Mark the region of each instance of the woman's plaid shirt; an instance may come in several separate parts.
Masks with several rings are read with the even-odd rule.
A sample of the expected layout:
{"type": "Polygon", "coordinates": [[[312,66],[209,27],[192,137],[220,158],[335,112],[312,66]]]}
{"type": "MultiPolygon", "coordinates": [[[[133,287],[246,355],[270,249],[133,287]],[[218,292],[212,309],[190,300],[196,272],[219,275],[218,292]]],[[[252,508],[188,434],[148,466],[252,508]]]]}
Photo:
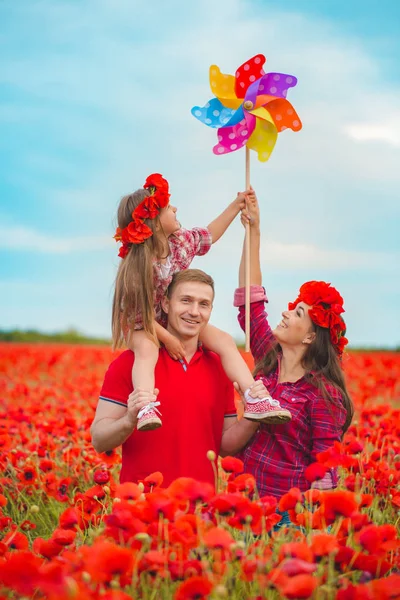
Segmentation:
{"type": "MultiPolygon", "coordinates": [[[[256,379],[261,379],[273,397],[292,413],[292,420],[286,424],[278,425],[261,424],[258,430],[244,450],[237,456],[244,461],[244,471],[255,476],[260,495],[272,495],[279,498],[294,486],[303,491],[309,489],[310,485],[304,475],[306,467],[315,461],[317,453],[325,450],[341,439],[342,428],[346,418],[346,410],[342,403],[342,395],[332,384],[325,383],[331,402],[326,401],[319,390],[303,377],[294,383],[279,383],[279,362],[277,368],[267,376],[257,376],[256,379]]],[[[260,286],[251,286],[250,346],[256,364],[262,358],[275,340],[268,322],[265,307],[267,300],[264,289],[260,286]]],[[[234,304],[239,307],[238,321],[244,331],[245,323],[244,288],[236,290],[234,304]]],[[[336,473],[333,471],[333,484],[336,485],[336,473]]]]}

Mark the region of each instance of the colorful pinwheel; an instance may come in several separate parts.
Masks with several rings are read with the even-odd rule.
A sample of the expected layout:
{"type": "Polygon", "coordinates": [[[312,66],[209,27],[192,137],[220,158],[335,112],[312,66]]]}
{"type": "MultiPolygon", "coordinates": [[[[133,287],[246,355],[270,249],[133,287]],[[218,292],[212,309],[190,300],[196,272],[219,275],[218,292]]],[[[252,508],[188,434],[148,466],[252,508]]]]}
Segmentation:
{"type": "Polygon", "coordinates": [[[244,146],[257,152],[259,160],[263,162],[268,160],[275,145],[278,133],[288,128],[298,132],[302,126],[300,119],[291,103],[286,98],[288,89],[296,85],[297,81],[295,76],[279,73],[265,73],[262,67],[267,59],[262,54],[258,54],[246,62],[237,69],[235,76],[221,73],[217,65],[210,66],[210,87],[216,97],[212,99],[203,107],[193,107],[191,112],[199,121],[213,128],[218,128],[218,142],[213,149],[214,154],[225,154],[238,150],[244,146]]]}

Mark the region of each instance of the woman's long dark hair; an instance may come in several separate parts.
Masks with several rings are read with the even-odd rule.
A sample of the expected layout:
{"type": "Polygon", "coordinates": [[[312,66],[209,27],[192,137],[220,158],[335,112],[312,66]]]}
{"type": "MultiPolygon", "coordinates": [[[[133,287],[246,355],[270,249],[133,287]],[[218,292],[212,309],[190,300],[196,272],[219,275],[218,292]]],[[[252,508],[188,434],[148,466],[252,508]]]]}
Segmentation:
{"type": "MultiPolygon", "coordinates": [[[[349,427],[353,418],[354,410],[353,403],[347,390],[344,374],[339,357],[331,341],[329,329],[323,328],[317,325],[313,324],[313,329],[315,333],[315,337],[311,344],[309,344],[302,360],[302,366],[305,371],[305,379],[320,390],[325,400],[330,403],[334,403],[328,392],[326,386],[326,382],[332,385],[342,394],[342,402],[347,414],[343,429],[343,435],[349,427]]],[[[275,341],[267,351],[265,355],[256,365],[254,371],[254,375],[268,375],[277,368],[279,354],[281,354],[282,349],[279,343],[275,341]]]]}

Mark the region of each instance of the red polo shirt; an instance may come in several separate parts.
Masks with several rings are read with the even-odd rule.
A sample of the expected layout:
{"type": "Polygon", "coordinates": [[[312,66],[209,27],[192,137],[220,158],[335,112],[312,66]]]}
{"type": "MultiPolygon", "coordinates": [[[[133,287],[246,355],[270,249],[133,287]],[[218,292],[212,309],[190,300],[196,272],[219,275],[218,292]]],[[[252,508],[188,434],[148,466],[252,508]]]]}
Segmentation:
{"type": "MultiPolygon", "coordinates": [[[[155,371],[155,385],[160,390],[158,398],[161,404],[158,408],[162,414],[162,427],[149,431],[141,431],[135,430],[122,446],[122,465],[120,481],[137,481],[156,471],[160,471],[164,477],[163,487],[169,485],[175,478],[185,476],[215,484],[212,466],[206,455],[210,449],[218,455],[220,448],[224,418],[228,416],[236,417],[233,386],[225,374],[219,358],[215,353],[199,348],[190,362],[173,360],[164,348],[161,348],[155,371]]],[[[133,390],[131,375],[134,358],[133,351],[127,350],[111,363],[106,373],[100,396],[101,400],[126,406],[128,397],[133,390]]]]}

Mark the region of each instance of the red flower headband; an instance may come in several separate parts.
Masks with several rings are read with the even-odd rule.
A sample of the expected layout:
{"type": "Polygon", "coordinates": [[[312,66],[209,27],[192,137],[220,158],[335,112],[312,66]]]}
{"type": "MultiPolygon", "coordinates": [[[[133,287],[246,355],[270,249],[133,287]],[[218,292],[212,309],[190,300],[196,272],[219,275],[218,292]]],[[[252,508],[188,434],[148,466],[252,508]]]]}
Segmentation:
{"type": "Polygon", "coordinates": [[[345,337],[346,329],[344,321],[341,315],[344,311],[343,304],[343,298],[335,288],[330,284],[323,281],[311,281],[302,285],[296,300],[288,305],[289,310],[293,310],[301,301],[311,306],[308,313],[313,322],[321,327],[330,329],[330,339],[340,357],[349,340],[345,337]]]}
{"type": "Polygon", "coordinates": [[[118,242],[122,242],[118,256],[125,258],[129,251],[131,244],[140,244],[153,235],[152,230],[144,222],[145,219],[153,219],[159,215],[161,209],[167,206],[170,198],[168,181],[163,178],[161,174],[155,173],[148,177],[143,187],[149,190],[150,196],[146,197],[132,212],[132,221],[123,229],[117,227],[114,239],[118,242]]]}

